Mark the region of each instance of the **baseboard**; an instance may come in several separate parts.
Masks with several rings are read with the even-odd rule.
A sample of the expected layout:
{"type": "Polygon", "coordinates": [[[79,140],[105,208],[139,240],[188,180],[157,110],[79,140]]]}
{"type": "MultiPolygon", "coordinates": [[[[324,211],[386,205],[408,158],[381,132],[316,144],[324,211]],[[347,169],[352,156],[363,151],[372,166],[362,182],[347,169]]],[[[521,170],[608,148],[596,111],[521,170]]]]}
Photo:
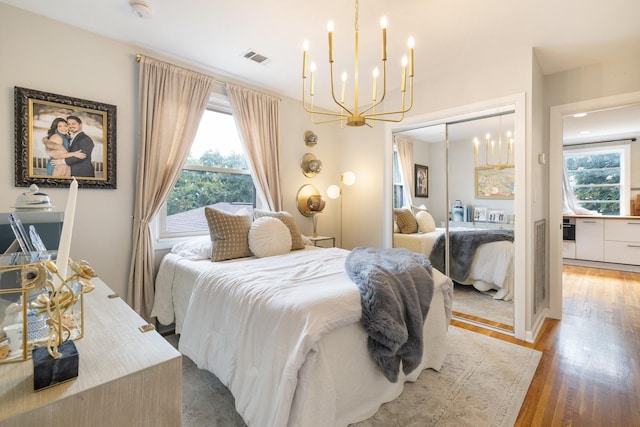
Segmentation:
{"type": "Polygon", "coordinates": [[[621,264],[602,262],[584,260],[565,258],[563,258],[563,264],[570,265],[588,267],[622,271],[631,272],[640,272],[640,266],[636,265],[621,264]]]}
{"type": "Polygon", "coordinates": [[[526,342],[534,343],[537,338],[546,319],[549,318],[549,308],[544,308],[541,313],[537,318],[535,322],[531,331],[527,331],[525,338],[526,342]]]}

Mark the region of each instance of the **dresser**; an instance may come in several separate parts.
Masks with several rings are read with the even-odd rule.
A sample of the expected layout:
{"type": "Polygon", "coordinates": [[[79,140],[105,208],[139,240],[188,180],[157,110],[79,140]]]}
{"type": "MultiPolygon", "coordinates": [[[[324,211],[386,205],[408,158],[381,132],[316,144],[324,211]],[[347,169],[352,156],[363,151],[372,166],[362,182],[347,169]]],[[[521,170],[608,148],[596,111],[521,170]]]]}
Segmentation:
{"type": "Polygon", "coordinates": [[[85,328],[84,337],[76,341],[79,357],[79,374],[77,378],[37,392],[33,392],[33,364],[31,360],[0,365],[0,426],[157,426],[181,426],[182,394],[181,354],[155,331],[141,332],[139,328],[147,323],[118,297],[113,297],[113,291],[99,279],[93,279],[92,283],[97,287],[85,296],[84,322],[85,328]]]}

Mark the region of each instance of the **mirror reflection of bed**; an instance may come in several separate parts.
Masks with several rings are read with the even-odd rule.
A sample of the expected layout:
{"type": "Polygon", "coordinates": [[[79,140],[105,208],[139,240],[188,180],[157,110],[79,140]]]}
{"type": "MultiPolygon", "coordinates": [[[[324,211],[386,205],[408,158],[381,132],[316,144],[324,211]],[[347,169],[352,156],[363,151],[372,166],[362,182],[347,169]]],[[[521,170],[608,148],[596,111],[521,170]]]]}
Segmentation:
{"type": "Polygon", "coordinates": [[[514,207],[512,178],[514,170],[513,152],[515,141],[509,139],[508,132],[513,130],[513,112],[508,110],[498,114],[431,126],[419,127],[394,133],[393,193],[394,219],[393,246],[406,248],[427,255],[434,267],[451,277],[455,283],[453,308],[455,317],[485,326],[513,332],[513,266],[514,262],[513,239],[514,207]],[[414,169],[415,164],[428,166],[428,197],[416,197],[414,169]]]}

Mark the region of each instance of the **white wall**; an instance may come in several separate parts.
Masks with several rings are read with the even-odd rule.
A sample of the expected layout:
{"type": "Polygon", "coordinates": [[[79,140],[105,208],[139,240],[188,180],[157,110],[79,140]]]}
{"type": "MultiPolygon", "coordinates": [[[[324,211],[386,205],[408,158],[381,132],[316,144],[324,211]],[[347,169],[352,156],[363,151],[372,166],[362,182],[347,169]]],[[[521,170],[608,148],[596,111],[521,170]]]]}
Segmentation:
{"type": "MultiPolygon", "coordinates": [[[[130,257],[135,175],[137,159],[137,119],[138,65],[135,60],[136,53],[154,54],[129,45],[115,41],[0,3],[0,55],[3,59],[0,75],[0,150],[6,154],[0,157],[0,212],[9,212],[18,194],[28,189],[14,186],[14,85],[62,95],[117,105],[116,155],[117,159],[117,190],[80,189],[79,193],[70,256],[75,259],[87,259],[104,281],[126,299],[130,257]]],[[[299,215],[295,206],[295,196],[299,187],[306,183],[314,183],[324,195],[329,184],[339,183],[341,168],[357,166],[345,160],[341,147],[345,135],[334,128],[312,126],[303,111],[299,102],[284,97],[281,105],[282,145],[280,162],[285,209],[293,214],[302,232],[312,233],[311,219],[299,215]],[[315,153],[323,162],[323,172],[313,179],[305,178],[299,167],[302,156],[307,151],[315,153]],[[311,129],[319,136],[318,144],[311,148],[306,146],[303,139],[305,131],[311,129]]],[[[336,202],[329,200],[319,222],[319,232],[337,237],[339,216],[336,202]]],[[[42,191],[48,193],[59,210],[63,210],[66,203],[67,189],[42,187],[42,191]]],[[[360,174],[358,188],[368,188],[366,174],[360,174]]]]}
{"type": "MultiPolygon", "coordinates": [[[[115,105],[117,109],[116,153],[117,159],[117,190],[83,189],[79,190],[70,257],[74,259],[87,259],[100,275],[119,295],[126,296],[126,285],[128,278],[131,247],[131,223],[136,151],[136,119],[137,65],[134,58],[136,52],[130,47],[86,32],[0,3],[0,57],[4,58],[0,77],[0,149],[4,154],[0,161],[0,212],[9,212],[18,194],[28,189],[14,186],[14,86],[26,88],[115,105]]],[[[65,208],[68,189],[42,188],[61,211],[65,208]]]]}

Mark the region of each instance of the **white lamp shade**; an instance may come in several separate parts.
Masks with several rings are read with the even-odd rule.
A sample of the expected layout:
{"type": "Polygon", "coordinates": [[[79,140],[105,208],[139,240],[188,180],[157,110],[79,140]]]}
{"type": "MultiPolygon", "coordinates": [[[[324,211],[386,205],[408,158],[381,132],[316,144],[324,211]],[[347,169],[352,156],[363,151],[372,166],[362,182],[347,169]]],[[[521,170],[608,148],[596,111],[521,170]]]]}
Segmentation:
{"type": "Polygon", "coordinates": [[[347,171],[343,173],[342,179],[343,183],[347,186],[353,185],[356,181],[356,174],[350,171],[347,171]]]}
{"type": "Polygon", "coordinates": [[[339,186],[334,184],[335,185],[330,185],[327,189],[327,196],[331,199],[336,199],[340,197],[340,195],[341,191],[339,186]]]}

